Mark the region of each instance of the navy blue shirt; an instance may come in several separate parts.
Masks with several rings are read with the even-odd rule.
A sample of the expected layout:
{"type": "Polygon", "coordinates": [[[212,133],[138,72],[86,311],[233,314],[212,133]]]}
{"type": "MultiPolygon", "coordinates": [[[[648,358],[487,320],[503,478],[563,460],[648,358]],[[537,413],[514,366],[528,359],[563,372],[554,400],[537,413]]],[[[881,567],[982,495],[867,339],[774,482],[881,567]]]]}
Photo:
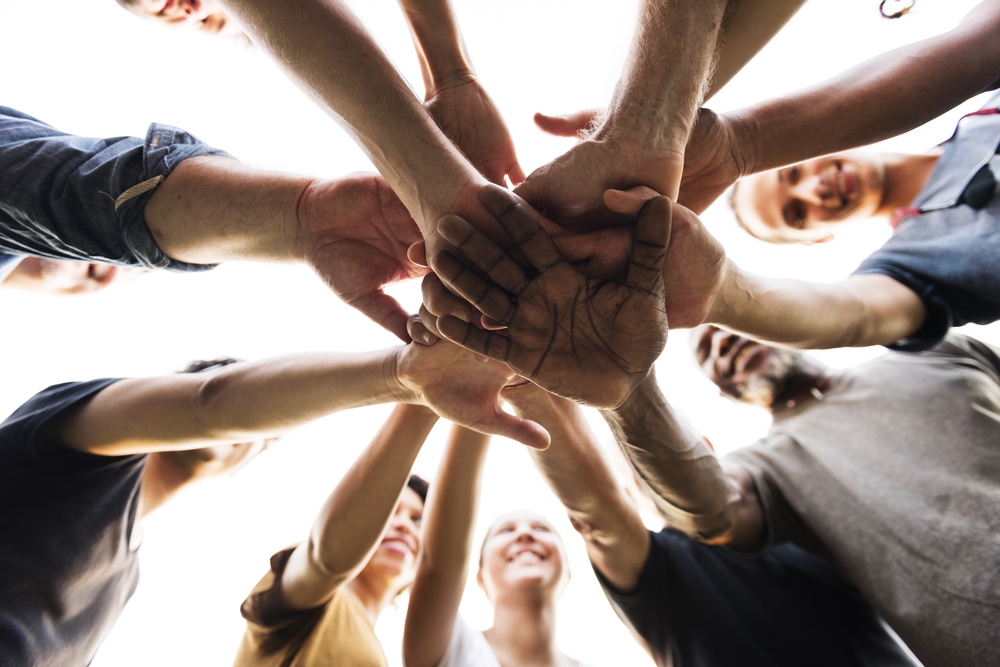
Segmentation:
{"type": "Polygon", "coordinates": [[[138,564],[132,532],[137,516],[141,478],[147,457],[143,455],[116,457],[91,455],[70,449],[53,435],[52,424],[117,380],[106,379],[57,385],[38,393],[0,425],[0,667],[54,665],[74,667],[87,665],[133,593],[138,579],[138,564]]]}
{"type": "MultiPolygon", "coordinates": [[[[889,346],[902,351],[920,351],[932,348],[942,340],[951,327],[970,323],[987,324],[1000,319],[1000,199],[997,195],[997,181],[1000,177],[1000,114],[968,116],[961,121],[952,139],[946,142],[928,182],[910,205],[918,212],[905,218],[887,243],[863,262],[855,274],[881,274],[889,276],[914,291],[923,301],[926,311],[925,323],[916,333],[889,346]]],[[[1000,94],[990,99],[984,109],[1000,107],[1000,94]]]]}
{"type": "Polygon", "coordinates": [[[650,552],[634,592],[618,591],[594,569],[616,613],[645,644],[658,667],[912,667],[916,665],[887,631],[869,604],[823,560],[789,543],[774,546],[759,556],[741,556],[720,547],[701,544],[673,529],[650,533],[650,552]]]}

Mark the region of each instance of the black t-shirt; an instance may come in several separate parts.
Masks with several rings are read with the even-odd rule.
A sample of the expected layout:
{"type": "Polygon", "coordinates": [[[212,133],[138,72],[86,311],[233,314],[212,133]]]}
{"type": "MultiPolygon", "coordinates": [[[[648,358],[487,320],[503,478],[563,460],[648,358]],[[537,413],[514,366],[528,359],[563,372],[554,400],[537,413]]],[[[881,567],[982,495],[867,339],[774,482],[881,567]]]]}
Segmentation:
{"type": "Polygon", "coordinates": [[[0,425],[0,666],[46,665],[74,667],[88,664],[135,589],[138,577],[136,551],[128,549],[138,507],[140,480],[147,456],[143,455],[112,457],[91,455],[70,449],[49,433],[55,420],[118,380],[104,379],[88,382],[57,385],[38,393],[0,425]]]}
{"type": "Polygon", "coordinates": [[[650,552],[635,591],[625,593],[615,590],[598,571],[597,575],[616,613],[644,643],[660,667],[913,667],[914,663],[887,632],[869,604],[824,561],[790,544],[777,545],[759,556],[741,556],[719,547],[704,545],[670,528],[651,534],[650,552]]]}

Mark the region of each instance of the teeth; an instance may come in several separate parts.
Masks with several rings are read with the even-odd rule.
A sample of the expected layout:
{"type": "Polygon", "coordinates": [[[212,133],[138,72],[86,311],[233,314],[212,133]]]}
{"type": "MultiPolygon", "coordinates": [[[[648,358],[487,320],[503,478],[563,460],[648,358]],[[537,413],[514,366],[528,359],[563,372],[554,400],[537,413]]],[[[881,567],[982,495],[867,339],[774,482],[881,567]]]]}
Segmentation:
{"type": "Polygon", "coordinates": [[[751,345],[747,345],[739,351],[736,355],[734,359],[733,366],[734,372],[738,367],[740,362],[749,352],[752,346],[751,345]]]}
{"type": "Polygon", "coordinates": [[[535,561],[541,561],[542,559],[540,555],[536,553],[529,551],[525,551],[517,553],[513,556],[512,561],[528,560],[535,561]]]}

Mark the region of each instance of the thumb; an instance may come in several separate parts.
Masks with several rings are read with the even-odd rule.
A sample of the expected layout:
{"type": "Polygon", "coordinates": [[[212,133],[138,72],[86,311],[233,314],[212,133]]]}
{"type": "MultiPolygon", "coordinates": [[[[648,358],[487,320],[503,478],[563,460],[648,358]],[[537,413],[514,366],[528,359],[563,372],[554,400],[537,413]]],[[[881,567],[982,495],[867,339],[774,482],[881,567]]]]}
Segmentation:
{"type": "Polygon", "coordinates": [[[603,196],[604,203],[612,212],[634,216],[638,215],[647,202],[659,196],[658,192],[646,186],[637,186],[627,190],[620,190],[612,189],[606,190],[603,196]]]}
{"type": "Polygon", "coordinates": [[[574,137],[583,131],[589,130],[592,124],[603,112],[599,109],[585,109],[571,114],[552,116],[539,113],[534,114],[534,121],[539,128],[547,133],[558,136],[574,137]]]}
{"type": "Polygon", "coordinates": [[[493,422],[486,424],[482,424],[477,430],[506,437],[529,447],[540,450],[547,449],[551,441],[548,431],[536,422],[509,414],[496,405],[493,422]]]}
{"type": "Polygon", "coordinates": [[[396,299],[380,290],[376,290],[347,303],[392,333],[405,343],[411,343],[411,338],[407,330],[407,323],[410,316],[402,307],[396,299]]]}

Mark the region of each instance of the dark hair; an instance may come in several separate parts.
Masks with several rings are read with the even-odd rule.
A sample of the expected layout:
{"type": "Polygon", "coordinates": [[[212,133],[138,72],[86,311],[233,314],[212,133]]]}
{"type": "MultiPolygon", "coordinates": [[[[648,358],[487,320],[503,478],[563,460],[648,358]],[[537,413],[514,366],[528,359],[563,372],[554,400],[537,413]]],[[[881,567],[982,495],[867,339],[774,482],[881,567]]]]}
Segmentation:
{"type": "Polygon", "coordinates": [[[217,369],[231,364],[240,362],[242,360],[229,357],[225,357],[212,360],[199,360],[190,362],[187,367],[177,372],[182,373],[198,373],[217,369]]]}
{"type": "Polygon", "coordinates": [[[427,494],[429,489],[429,483],[419,476],[412,473],[407,482],[407,487],[414,491],[421,498],[422,502],[426,503],[427,494]]]}

